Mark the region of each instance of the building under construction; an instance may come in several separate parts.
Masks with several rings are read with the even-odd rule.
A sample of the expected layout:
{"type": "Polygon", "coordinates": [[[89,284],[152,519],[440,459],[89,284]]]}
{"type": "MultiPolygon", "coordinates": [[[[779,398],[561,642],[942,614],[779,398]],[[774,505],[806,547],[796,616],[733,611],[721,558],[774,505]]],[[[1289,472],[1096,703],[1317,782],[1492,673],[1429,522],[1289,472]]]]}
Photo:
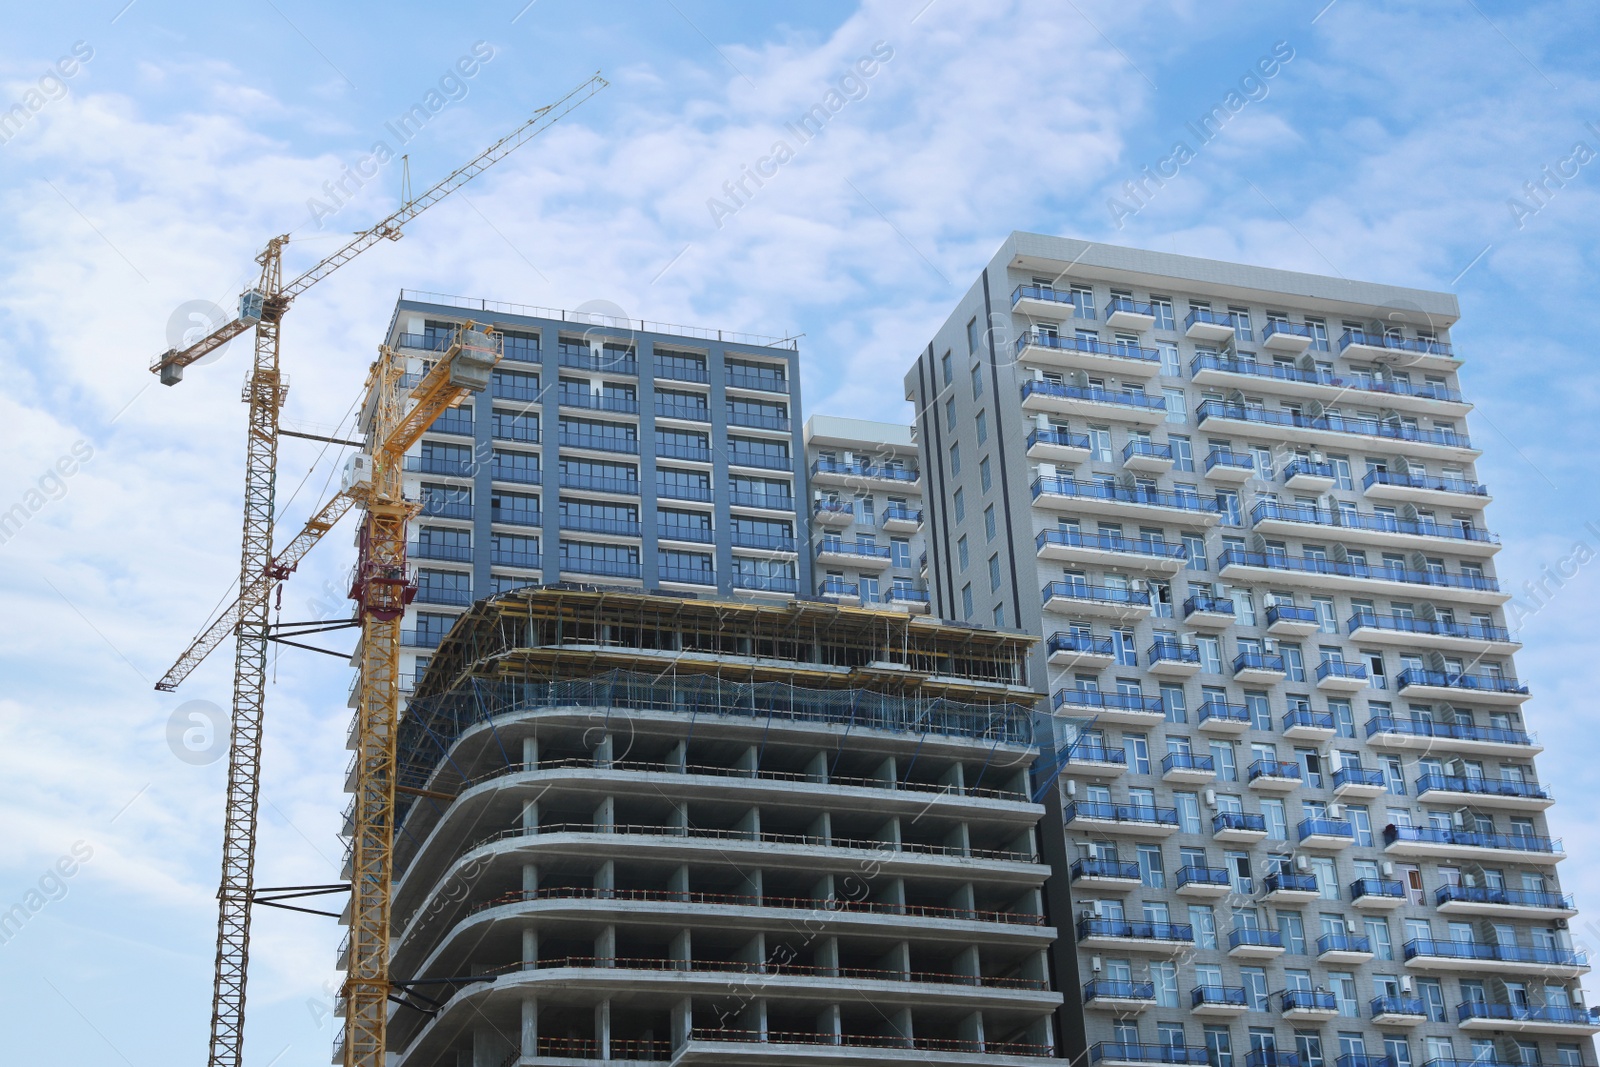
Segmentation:
{"type": "Polygon", "coordinates": [[[820,1063],[1006,1063],[1056,1055],[1047,954],[1056,932],[1045,923],[1035,828],[1042,810],[1029,796],[1035,694],[1027,676],[1031,639],[907,615],[817,602],[755,603],[560,584],[506,592],[476,604],[441,644],[404,715],[399,743],[392,970],[397,997],[389,1042],[399,1067],[480,1067],[599,1058],[754,1063],[789,1057],[820,1063]]]}

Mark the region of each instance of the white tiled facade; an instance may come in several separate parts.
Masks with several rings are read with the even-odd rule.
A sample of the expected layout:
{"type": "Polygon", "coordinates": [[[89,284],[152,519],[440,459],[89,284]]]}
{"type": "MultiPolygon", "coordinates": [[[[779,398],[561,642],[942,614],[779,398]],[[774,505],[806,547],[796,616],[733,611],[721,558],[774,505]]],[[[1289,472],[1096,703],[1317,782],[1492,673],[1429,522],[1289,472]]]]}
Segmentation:
{"type": "Polygon", "coordinates": [[[1534,758],[1541,748],[1529,730],[1493,560],[1500,544],[1490,531],[1449,332],[1459,315],[1454,296],[1020,233],[1010,237],[907,374],[925,492],[932,612],[952,619],[1040,633],[1034,677],[1046,679],[1056,751],[1036,776],[1052,818],[1040,835],[1056,855],[1050,897],[1065,1048],[1095,1063],[1289,1067],[1455,1067],[1454,1062],[1594,1064],[1591,1024],[1577,982],[1588,967],[1566,930],[1574,911],[1559,882],[1560,843],[1549,839],[1534,758]]]}

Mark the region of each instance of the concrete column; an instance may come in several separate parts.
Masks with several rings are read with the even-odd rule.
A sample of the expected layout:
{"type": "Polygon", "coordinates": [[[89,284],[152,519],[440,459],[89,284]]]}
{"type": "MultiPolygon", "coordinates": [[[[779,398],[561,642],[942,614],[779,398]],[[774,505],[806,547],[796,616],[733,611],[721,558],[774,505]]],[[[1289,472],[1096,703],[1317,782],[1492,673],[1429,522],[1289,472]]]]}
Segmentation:
{"type": "Polygon", "coordinates": [[[758,769],[760,751],[757,745],[748,745],[740,754],[736,764],[738,769],[745,772],[751,777],[755,777],[758,769]]]}
{"type": "Polygon", "coordinates": [[[872,777],[887,787],[894,788],[898,782],[898,765],[895,756],[889,756],[882,762],[874,772],[872,777]]]}
{"type": "Polygon", "coordinates": [[[825,874],[814,883],[811,892],[813,898],[818,901],[832,901],[836,899],[835,881],[833,874],[825,874]]]}
{"type": "Polygon", "coordinates": [[[815,818],[808,829],[808,836],[825,845],[830,844],[832,840],[831,827],[831,813],[822,810],[815,818]]]}
{"type": "Polygon", "coordinates": [[[530,831],[536,831],[539,825],[539,805],[536,799],[524,802],[522,810],[522,827],[530,831]]]}
{"type": "Polygon", "coordinates": [[[839,971],[839,960],[838,941],[836,937],[829,936],[818,939],[814,963],[824,974],[837,978],[839,971]]]}
{"type": "Polygon", "coordinates": [[[615,825],[615,799],[608,796],[601,801],[594,810],[592,821],[599,832],[611,832],[615,825]]]}
{"type": "Polygon", "coordinates": [[[957,795],[964,795],[966,787],[964,769],[964,764],[956,763],[951,766],[940,778],[941,785],[945,786],[948,792],[957,795]]]}
{"type": "Polygon", "coordinates": [[[812,782],[825,783],[828,778],[828,771],[829,761],[825,752],[818,751],[808,763],[806,771],[807,776],[812,782]]]}
{"type": "Polygon", "coordinates": [[[608,893],[615,890],[615,864],[613,860],[606,860],[597,867],[594,877],[594,888],[603,893],[608,893]]]}
{"type": "Polygon", "coordinates": [[[614,760],[614,739],[612,735],[608,734],[602,736],[593,749],[593,760],[597,768],[608,768],[614,760]]]}
{"type": "Polygon", "coordinates": [[[524,769],[532,770],[538,766],[539,741],[537,737],[525,737],[522,742],[522,764],[524,769]]]}
{"type": "Polygon", "coordinates": [[[595,1005],[595,1023],[594,1027],[599,1059],[608,1062],[611,1058],[611,1002],[608,998],[595,1005]]]}
{"type": "Polygon", "coordinates": [[[539,871],[537,865],[525,862],[522,866],[522,878],[521,887],[524,893],[532,895],[539,887],[539,871]]]}
{"type": "Polygon", "coordinates": [[[682,969],[688,969],[692,956],[692,948],[691,931],[687,928],[679,931],[673,938],[669,946],[669,958],[678,963],[682,964],[682,969]]]}
{"type": "Polygon", "coordinates": [[[838,1004],[830,1004],[818,1015],[816,1025],[818,1034],[831,1036],[832,1040],[828,1043],[837,1045],[841,1043],[842,1027],[840,1008],[838,1004]]]}
{"type": "Polygon", "coordinates": [[[910,965],[909,942],[902,941],[894,944],[879,960],[879,967],[887,971],[896,973],[890,977],[890,981],[897,975],[900,980],[909,980],[910,965]]]}
{"type": "Polygon", "coordinates": [[[687,829],[689,824],[688,813],[688,807],[686,802],[674,802],[671,815],[669,821],[669,825],[682,836],[687,836],[687,829]]]}
{"type": "Polygon", "coordinates": [[[679,740],[671,749],[666,760],[668,769],[681,773],[685,771],[687,764],[687,742],[679,740]]]}
{"type": "Polygon", "coordinates": [[[959,1035],[962,1041],[970,1042],[973,1050],[981,1052],[985,1050],[985,1031],[982,1012],[974,1012],[963,1019],[960,1024],[959,1035]]]}
{"type": "Polygon", "coordinates": [[[978,985],[977,979],[981,974],[981,969],[979,951],[977,945],[968,945],[954,958],[952,966],[955,974],[974,979],[969,984],[978,985]]]}
{"type": "Polygon", "coordinates": [[[742,872],[743,882],[738,891],[740,895],[752,897],[757,904],[763,897],[763,878],[761,869],[756,869],[751,871],[742,872]]]}
{"type": "Polygon", "coordinates": [[[601,928],[595,937],[593,954],[602,966],[615,966],[616,952],[616,930],[614,926],[608,925],[601,928]]]}
{"type": "Polygon", "coordinates": [[[905,1039],[908,1047],[914,1036],[911,1013],[909,1008],[902,1008],[887,1016],[891,1029],[901,1037],[905,1039]]]}
{"type": "Polygon", "coordinates": [[[759,808],[752,807],[746,811],[735,828],[736,832],[746,835],[752,840],[759,839],[761,824],[759,808]]]}
{"type": "Polygon", "coordinates": [[[687,997],[674,1004],[670,1012],[671,1026],[671,1040],[674,1050],[678,1049],[691,1038],[693,1018],[692,1000],[687,997]]]}
{"type": "Polygon", "coordinates": [[[967,912],[975,912],[975,895],[973,883],[962,883],[949,898],[948,906],[952,908],[967,912]]]}
{"type": "Polygon", "coordinates": [[[537,1055],[538,1021],[538,1007],[536,998],[524,997],[521,1002],[520,1050],[523,1057],[533,1057],[537,1055]]]}
{"type": "Polygon", "coordinates": [[[690,889],[690,874],[688,864],[682,864],[669,876],[668,891],[686,899],[690,889]]]}
{"type": "Polygon", "coordinates": [[[960,822],[946,835],[944,844],[948,848],[958,850],[959,854],[964,857],[970,856],[970,836],[968,824],[964,822],[960,822]]]}
{"type": "Polygon", "coordinates": [[[537,928],[529,927],[523,929],[521,933],[521,961],[526,965],[532,966],[538,961],[539,935],[537,928]]]}

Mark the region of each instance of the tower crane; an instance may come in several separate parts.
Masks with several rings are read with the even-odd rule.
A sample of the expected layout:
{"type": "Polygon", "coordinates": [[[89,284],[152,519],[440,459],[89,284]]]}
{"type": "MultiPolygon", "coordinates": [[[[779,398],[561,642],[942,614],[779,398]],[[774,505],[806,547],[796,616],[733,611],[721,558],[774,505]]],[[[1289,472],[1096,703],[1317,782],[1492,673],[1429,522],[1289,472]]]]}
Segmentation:
{"type": "MultiPolygon", "coordinates": [[[[399,240],[405,224],[582,104],[609,84],[597,73],[533,116],[469,162],[289,282],[283,281],[282,254],[289,235],[274,236],[256,259],[261,269],[258,284],[241,295],[238,316],[182,350],[169,349],[150,366],[165,385],[177,385],[187,367],[253,327],[256,331],[253,361],[241,398],[249,405],[244,488],[243,527],[237,600],[186,651],[156,686],[169,692],[231,632],[237,635],[209,1055],[209,1067],[240,1067],[241,1060],[258,803],[270,591],[354,502],[347,493],[326,505],[277,557],[271,553],[279,418],[289,384],[279,365],[281,320],[297,297],[381,240],[399,240]]],[[[351,964],[346,983],[349,1017],[345,1054],[346,1064],[383,1067],[383,1000],[372,1024],[368,992],[377,981],[362,977],[355,963],[358,947],[370,952],[377,936],[353,937],[351,964]]],[[[392,684],[388,715],[359,708],[358,725],[390,724],[390,736],[375,743],[388,748],[391,767],[397,685],[392,684]]],[[[357,792],[356,882],[376,871],[361,867],[363,837],[393,833],[389,824],[363,828],[361,792],[357,792]]],[[[383,973],[387,964],[388,846],[379,849],[383,871],[381,889],[383,973]]],[[[386,612],[391,607],[376,579],[354,590],[386,612]]],[[[363,538],[364,551],[371,545],[371,513],[363,538]]],[[[380,503],[379,510],[392,525],[391,503],[380,503]]],[[[399,568],[404,573],[402,519],[399,568]]],[[[363,699],[368,693],[364,650],[363,699]]],[[[365,755],[370,740],[362,736],[359,750],[365,755]]],[[[396,424],[412,425],[402,411],[396,424]]],[[[369,803],[367,810],[382,819],[382,812],[369,803]]],[[[362,600],[363,622],[372,609],[362,600]]]]}

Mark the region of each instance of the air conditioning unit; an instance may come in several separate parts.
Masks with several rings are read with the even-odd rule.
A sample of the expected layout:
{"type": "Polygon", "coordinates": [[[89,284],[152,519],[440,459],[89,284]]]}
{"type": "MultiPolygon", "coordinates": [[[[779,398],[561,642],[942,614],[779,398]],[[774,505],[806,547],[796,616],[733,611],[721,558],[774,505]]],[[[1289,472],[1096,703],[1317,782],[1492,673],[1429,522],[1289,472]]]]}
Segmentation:
{"type": "Polygon", "coordinates": [[[1342,819],[1344,812],[1344,805],[1337,803],[1329,804],[1328,811],[1329,818],[1334,819],[1342,819]]]}
{"type": "Polygon", "coordinates": [[[1553,920],[1555,928],[1559,930],[1565,930],[1569,928],[1569,919],[1559,917],[1553,920]]]}

